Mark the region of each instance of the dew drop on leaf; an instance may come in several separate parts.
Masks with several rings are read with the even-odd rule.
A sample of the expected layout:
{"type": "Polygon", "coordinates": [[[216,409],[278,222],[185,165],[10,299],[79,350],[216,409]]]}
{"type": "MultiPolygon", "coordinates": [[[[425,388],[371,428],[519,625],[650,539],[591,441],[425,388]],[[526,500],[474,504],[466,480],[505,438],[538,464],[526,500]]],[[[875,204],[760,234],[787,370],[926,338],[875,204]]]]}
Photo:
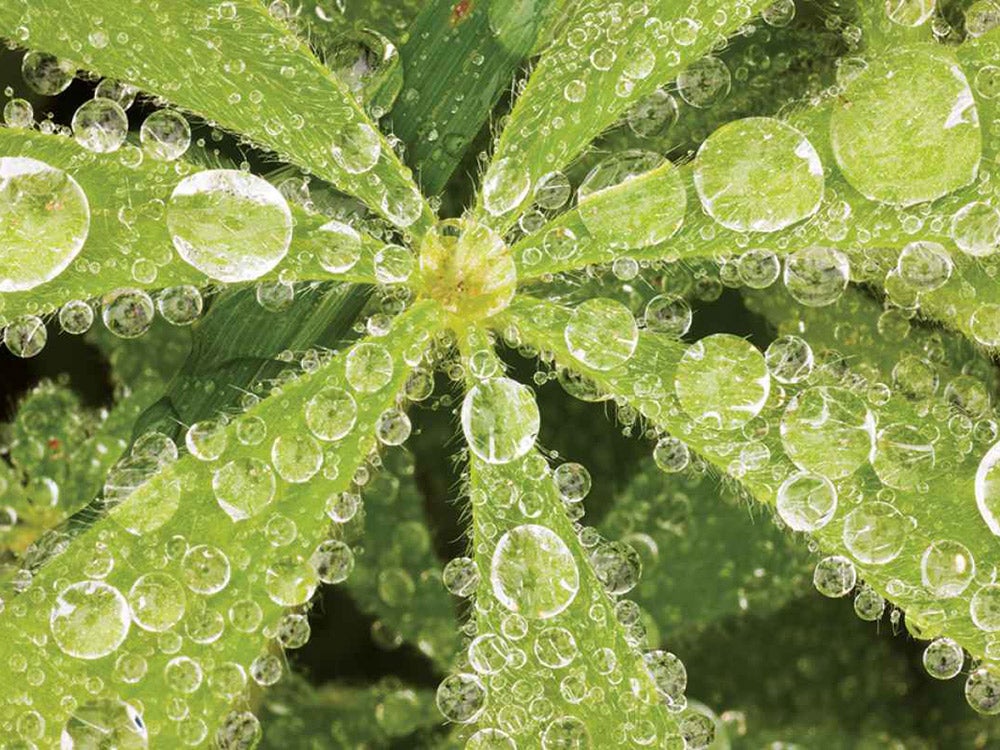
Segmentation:
{"type": "MultiPolygon", "coordinates": [[[[271,455],[272,463],[279,476],[287,482],[294,483],[303,483],[315,476],[322,466],[323,458],[322,448],[315,438],[308,435],[294,434],[277,436],[272,444],[271,455]]],[[[273,497],[273,485],[270,491],[273,497]]]]}
{"type": "Polygon", "coordinates": [[[322,246],[318,253],[318,259],[323,268],[329,272],[335,274],[347,272],[355,266],[361,257],[362,247],[361,235],[354,229],[348,225],[337,221],[331,220],[319,228],[319,236],[322,246]]]}
{"type": "Polygon", "coordinates": [[[598,371],[607,371],[625,363],[632,357],[638,344],[639,335],[636,321],[629,309],[619,302],[605,298],[588,299],[574,309],[565,327],[564,338],[571,355],[586,366],[598,371]]]}
{"type": "Polygon", "coordinates": [[[885,502],[875,501],[862,504],[854,509],[844,518],[842,539],[846,548],[854,558],[867,565],[884,565],[896,559],[901,552],[912,529],[911,525],[907,520],[894,506],[885,502]]]}
{"type": "Polygon", "coordinates": [[[180,583],[168,573],[154,572],[142,576],[137,579],[130,590],[128,596],[133,621],[142,629],[153,632],[162,632],[168,630],[182,619],[185,611],[185,597],[184,590],[180,583]]]}
{"type": "Polygon", "coordinates": [[[869,199],[895,205],[907,206],[936,199],[972,182],[977,175],[981,156],[981,137],[976,103],[965,75],[949,53],[926,47],[893,50],[869,61],[867,68],[850,81],[831,116],[830,133],[834,155],[843,175],[852,186],[869,199]]]}
{"type": "Polygon", "coordinates": [[[128,119],[123,109],[115,102],[109,99],[95,98],[84,103],[75,112],[72,119],[73,138],[84,148],[95,153],[110,153],[118,150],[125,141],[128,133],[128,119]]]}
{"type": "Polygon", "coordinates": [[[931,642],[924,651],[922,661],[926,671],[931,677],[941,680],[947,680],[953,678],[961,671],[965,656],[962,647],[952,639],[943,636],[931,642]]]}
{"type": "Polygon", "coordinates": [[[483,204],[489,214],[497,217],[508,213],[522,204],[529,193],[531,188],[531,179],[528,171],[509,158],[505,158],[492,164],[483,184],[483,204]]]}
{"type": "Polygon", "coordinates": [[[819,530],[829,523],[837,509],[837,490],[830,480],[820,475],[807,473],[796,473],[784,481],[778,489],[776,508],[781,520],[795,531],[811,532],[819,530]]]}
{"type": "Polygon", "coordinates": [[[840,298],[847,286],[850,276],[850,264],[846,255],[835,249],[819,246],[813,246],[793,252],[786,260],[784,275],[784,283],[789,293],[797,302],[810,307],[820,307],[832,304],[840,298]]]}
{"type": "Polygon", "coordinates": [[[213,279],[228,282],[251,281],[272,270],[286,256],[292,237],[292,217],[287,202],[278,190],[262,178],[236,170],[206,170],[184,178],[174,189],[167,206],[167,223],[174,247],[183,260],[213,279]]]}
{"type": "Polygon", "coordinates": [[[117,750],[145,750],[148,746],[148,735],[146,727],[139,712],[133,706],[118,699],[103,698],[88,702],[74,709],[68,719],[61,733],[60,746],[63,750],[90,750],[94,748],[113,748],[117,750]]]}
{"type": "Polygon", "coordinates": [[[461,410],[461,424],[469,448],[476,457],[491,464],[504,464],[524,456],[534,445],[540,426],[540,416],[533,392],[530,388],[506,377],[494,377],[476,384],[466,393],[461,410]]]}
{"type": "Polygon", "coordinates": [[[144,120],[140,130],[140,141],[146,154],[157,161],[175,161],[186,153],[191,143],[191,128],[185,116],[173,109],[162,109],[151,114],[144,120]]]}
{"type": "Polygon", "coordinates": [[[276,491],[276,479],[273,471],[269,465],[257,458],[243,457],[231,461],[215,471],[212,478],[212,489],[219,506],[236,522],[253,516],[260,512],[272,502],[276,491]]]}
{"type": "Polygon", "coordinates": [[[985,202],[976,201],[966,204],[957,210],[952,218],[950,233],[957,247],[963,252],[973,257],[983,257],[991,255],[1000,248],[1000,210],[985,202]]]}
{"type": "Polygon", "coordinates": [[[97,659],[113,653],[125,641],[130,628],[131,618],[127,600],[115,587],[99,581],[84,581],[67,586],[59,593],[51,611],[49,622],[53,638],[60,649],[69,656],[82,659],[97,659]]]}
{"type": "Polygon", "coordinates": [[[823,595],[830,598],[838,598],[844,596],[854,588],[857,580],[857,573],[854,565],[848,558],[841,556],[829,556],[819,561],[814,570],[813,582],[816,589],[823,595]]]}
{"type": "Polygon", "coordinates": [[[185,584],[195,593],[210,595],[221,591],[229,582],[231,571],[230,563],[228,557],[220,549],[207,545],[199,545],[187,550],[181,562],[181,568],[185,584]]]}
{"type": "Polygon", "coordinates": [[[732,430],[741,427],[760,413],[770,393],[770,377],[763,356],[758,349],[742,338],[728,334],[716,334],[704,338],[688,347],[677,366],[674,385],[681,408],[703,427],[721,430],[732,430]]]}
{"type": "Polygon", "coordinates": [[[548,619],[564,611],[575,600],[580,584],[578,568],[570,550],[557,534],[545,526],[534,524],[525,524],[506,532],[500,539],[492,556],[490,567],[490,581],[493,592],[499,602],[509,610],[530,619],[548,619]]]}
{"type": "Polygon", "coordinates": [[[342,169],[350,174],[360,174],[370,171],[378,162],[381,152],[381,140],[378,132],[366,123],[352,122],[346,124],[341,128],[337,138],[331,145],[330,150],[334,160],[342,169]]]}
{"type": "Polygon", "coordinates": [[[781,420],[780,430],[783,447],[790,458],[803,470],[816,473],[833,480],[847,477],[869,460],[874,448],[875,434],[875,419],[865,403],[858,396],[841,387],[818,386],[801,391],[790,402],[781,420]]]}
{"type": "Polygon", "coordinates": [[[306,424],[314,436],[324,441],[336,441],[346,436],[353,428],[356,423],[358,411],[355,399],[346,391],[337,387],[327,387],[317,393],[307,402],[304,413],[306,424]]]}
{"type": "Polygon", "coordinates": [[[436,695],[436,705],[443,716],[449,721],[461,724],[471,723],[477,719],[486,707],[487,699],[487,690],[478,676],[467,673],[456,673],[448,676],[439,684],[436,695]]]}
{"type": "Polygon", "coordinates": [[[937,598],[951,598],[961,595],[971,583],[976,571],[976,566],[972,554],[966,546],[954,540],[939,540],[931,543],[924,551],[921,557],[921,578],[923,585],[937,598]]]}
{"type": "Polygon", "coordinates": [[[30,51],[23,57],[21,70],[24,81],[32,91],[43,96],[53,96],[67,89],[74,78],[76,73],[76,65],[70,61],[64,60],[43,52],[35,51],[30,51]]]}
{"type": "Polygon", "coordinates": [[[21,358],[30,358],[39,354],[45,347],[48,337],[46,325],[41,319],[33,315],[24,315],[13,319],[5,328],[3,334],[3,341],[9,351],[14,355],[21,358]]]}
{"type": "Polygon", "coordinates": [[[824,194],[824,170],[818,154],[806,137],[793,127],[775,118],[752,117],[730,122],[713,132],[700,146],[694,165],[694,182],[705,211],[724,227],[737,231],[774,232],[810,217],[818,210],[824,194]]]}
{"type": "Polygon", "coordinates": [[[363,342],[354,346],[347,355],[345,365],[346,378],[351,387],[361,393],[374,393],[385,387],[391,380],[394,368],[392,357],[387,349],[379,343],[363,342]]]}
{"type": "Polygon", "coordinates": [[[25,291],[57,277],[74,259],[82,248],[90,229],[90,210],[87,198],[78,183],[66,172],[34,159],[22,157],[0,157],[0,267],[4,268],[0,280],[0,292],[25,291]]]}

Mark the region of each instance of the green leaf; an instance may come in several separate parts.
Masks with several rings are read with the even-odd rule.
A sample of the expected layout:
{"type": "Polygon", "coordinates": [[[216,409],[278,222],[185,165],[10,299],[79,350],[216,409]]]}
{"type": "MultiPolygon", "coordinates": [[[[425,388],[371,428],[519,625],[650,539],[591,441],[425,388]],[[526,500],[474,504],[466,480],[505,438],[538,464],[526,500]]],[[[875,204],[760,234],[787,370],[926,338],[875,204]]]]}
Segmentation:
{"type": "Polygon", "coordinates": [[[13,690],[31,702],[11,694],[4,710],[9,721],[44,722],[36,738],[56,742],[67,720],[71,732],[82,732],[97,719],[126,722],[117,741],[148,732],[157,744],[176,746],[215,734],[220,744],[250,741],[260,732],[256,718],[240,709],[251,677],[266,684],[281,674],[281,662],[268,654],[275,643],[297,648],[309,634],[306,618],[287,609],[307,604],[320,579],[343,580],[351,555],[342,547],[317,547],[328,537],[326,509],[329,499],[349,489],[377,444],[374,430],[380,415],[394,404],[410,370],[439,324],[438,307],[425,301],[402,315],[385,337],[371,341],[282,386],[201,445],[205,462],[190,454],[171,462],[162,447],[148,457],[164,464],[104,518],[80,533],[64,551],[58,536],[44,540],[35,558],[49,558],[8,602],[0,621],[0,658],[19,672],[30,670],[44,678],[47,688],[39,694],[27,682],[13,690]],[[356,414],[319,408],[306,418],[307,404],[318,395],[346,407],[347,388],[355,388],[356,414]],[[188,710],[175,720],[167,695],[187,703],[188,710]],[[329,451],[311,435],[342,436],[329,451]],[[144,712],[141,725],[133,721],[121,700],[144,712]],[[103,684],[87,691],[83,680],[99,676],[103,684]]]}
{"type": "Polygon", "coordinates": [[[502,134],[493,159],[484,178],[476,214],[479,219],[501,228],[509,227],[528,204],[527,198],[542,176],[566,166],[601,132],[618,121],[631,105],[674,78],[768,3],[756,0],[727,2],[683,8],[665,0],[646,4],[633,13],[620,6],[603,4],[594,0],[575,2],[572,15],[537,65],[502,134]]]}
{"type": "MultiPolygon", "coordinates": [[[[469,669],[447,677],[439,687],[437,702],[446,718],[459,723],[475,723],[472,729],[499,731],[521,746],[529,746],[541,736],[543,744],[609,747],[636,742],[640,736],[662,745],[677,734],[675,721],[666,710],[667,700],[680,701],[684,681],[673,672],[661,685],[670,695],[660,693],[637,648],[627,640],[627,630],[617,620],[613,599],[607,594],[568,515],[543,455],[531,450],[501,457],[504,443],[491,463],[481,454],[486,440],[475,431],[501,418],[512,436],[538,417],[529,391],[521,385],[517,402],[491,400],[508,392],[494,390],[507,379],[492,376],[482,381],[473,380],[463,408],[463,428],[470,443],[469,492],[472,519],[470,538],[478,580],[474,613],[476,639],[468,646],[469,669]],[[534,717],[505,686],[515,682],[531,687],[534,698],[543,699],[548,710],[534,717]]],[[[475,357],[479,373],[494,355],[487,340],[470,331],[462,349],[466,363],[475,357]]],[[[485,371],[496,375],[501,365],[494,358],[485,371]]],[[[661,653],[648,657],[654,664],[661,653]]]]}
{"type": "Polygon", "coordinates": [[[530,52],[541,31],[563,0],[533,0],[521,6],[512,1],[487,3],[477,2],[456,3],[451,0],[435,0],[425,4],[400,51],[404,67],[405,89],[392,110],[391,121],[394,133],[407,143],[407,160],[417,171],[422,189],[428,196],[440,193],[502,94],[510,87],[517,69],[530,52]]]}
{"type": "Polygon", "coordinates": [[[241,135],[354,195],[395,224],[421,234],[431,214],[402,164],[341,81],[325,69],[290,28],[269,14],[263,3],[247,0],[207,6],[198,0],[182,0],[156,6],[110,8],[98,0],[16,0],[0,8],[0,36],[82,64],[87,70],[132,84],[241,135]],[[66,28],[88,30],[90,44],[76,47],[65,33],[66,28]]]}
{"type": "MultiPolygon", "coordinates": [[[[581,373],[590,382],[700,454],[718,470],[738,479],[758,501],[774,507],[783,481],[796,473],[790,455],[800,467],[828,476],[839,500],[827,522],[810,524],[810,537],[828,554],[846,557],[843,570],[832,566],[828,573],[844,570],[842,595],[854,588],[853,574],[905,611],[910,632],[924,640],[944,635],[956,640],[976,659],[984,658],[991,638],[979,604],[971,601],[982,588],[989,598],[988,580],[973,575],[972,563],[989,567],[999,544],[978,511],[973,482],[985,447],[967,435],[923,433],[919,413],[940,403],[931,395],[914,402],[903,390],[865,393],[865,381],[840,368],[822,369],[751,407],[748,402],[759,397],[750,374],[764,368],[763,357],[748,342],[729,336],[714,337],[719,348],[686,359],[682,401],[677,395],[683,388],[674,381],[686,346],[661,334],[639,333],[633,355],[611,369],[595,370],[572,355],[564,338],[573,311],[525,298],[515,303],[505,317],[524,343],[547,353],[559,365],[581,373]],[[743,408],[756,416],[757,431],[745,438],[739,431],[710,429],[705,419],[734,420],[743,408]],[[933,544],[962,544],[960,571],[945,574],[933,544]],[[876,501],[875,492],[887,485],[895,494],[876,501]],[[954,585],[942,586],[937,575],[952,575],[954,585]],[[704,404],[705,415],[690,412],[704,404]],[[924,555],[932,560],[929,574],[924,555]]],[[[613,320],[604,321],[604,330],[615,330],[613,320]]],[[[827,576],[827,595],[836,594],[827,576]]]]}
{"type": "MultiPolygon", "coordinates": [[[[0,151],[7,157],[23,156],[39,160],[66,173],[80,186],[89,205],[90,216],[83,246],[75,260],[53,279],[25,291],[6,292],[0,295],[0,315],[10,320],[24,314],[51,313],[68,301],[100,299],[119,289],[160,289],[183,285],[204,287],[217,283],[176,255],[164,214],[164,207],[182,177],[201,171],[185,162],[170,163],[144,159],[134,147],[125,147],[125,153],[94,154],[69,138],[10,128],[0,128],[0,151]],[[140,156],[136,163],[129,161],[129,156],[140,156]]],[[[263,281],[280,277],[373,281],[373,256],[384,243],[363,234],[360,260],[347,274],[332,274],[321,266],[322,249],[330,243],[330,234],[320,228],[329,220],[296,207],[292,211],[295,227],[288,255],[271,271],[261,277],[263,281]]]]}
{"type": "Polygon", "coordinates": [[[239,405],[244,398],[251,398],[288,367],[288,354],[311,352],[315,356],[324,350],[340,347],[351,338],[352,326],[368,299],[371,290],[361,285],[299,286],[293,305],[282,311],[269,311],[260,306],[252,290],[233,290],[216,297],[205,316],[193,325],[193,344],[191,353],[161,398],[142,415],[136,425],[136,436],[153,428],[180,441],[183,429],[196,422],[215,418],[239,405]]]}
{"type": "Polygon", "coordinates": [[[631,596],[655,619],[663,643],[671,644],[680,636],[688,637],[725,618],[755,616],[778,609],[804,589],[812,568],[809,556],[769,521],[737,497],[731,489],[713,477],[699,474],[666,474],[649,459],[636,468],[630,485],[616,497],[610,513],[597,527],[605,537],[627,543],[643,555],[643,577],[631,596]]]}

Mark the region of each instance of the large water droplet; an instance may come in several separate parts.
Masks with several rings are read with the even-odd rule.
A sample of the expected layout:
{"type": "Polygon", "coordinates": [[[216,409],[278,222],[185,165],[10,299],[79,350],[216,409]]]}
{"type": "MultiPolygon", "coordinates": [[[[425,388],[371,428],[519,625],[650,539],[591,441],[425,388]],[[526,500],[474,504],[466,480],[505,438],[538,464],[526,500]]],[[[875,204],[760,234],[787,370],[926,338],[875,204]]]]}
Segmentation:
{"type": "Polygon", "coordinates": [[[770,376],[763,356],[757,348],[742,338],[728,334],[716,334],[704,338],[688,347],[677,366],[674,385],[681,407],[704,427],[723,430],[738,429],[762,411],[770,392],[770,376]]]}
{"type": "Polygon", "coordinates": [[[848,476],[869,460],[873,453],[875,437],[875,419],[863,401],[853,393],[843,388],[819,386],[802,391],[793,398],[782,417],[780,429],[783,447],[791,459],[804,470],[814,472],[834,480],[848,476]]]}
{"type": "Polygon", "coordinates": [[[35,159],[20,157],[1,157],[0,162],[0,265],[3,269],[0,279],[0,292],[25,291],[54,278],[68,266],[81,250],[89,232],[90,212],[86,195],[74,179],[65,172],[35,159]]]}
{"type": "Polygon", "coordinates": [[[628,361],[634,354],[639,338],[637,325],[633,315],[624,305],[611,299],[598,298],[585,301],[574,309],[564,331],[564,338],[571,355],[588,367],[601,371],[610,370],[628,361]]]}
{"type": "Polygon", "coordinates": [[[167,222],[174,246],[184,260],[213,279],[229,282],[238,282],[256,279],[274,268],[286,256],[292,237],[292,217],[287,202],[278,190],[260,177],[235,170],[207,170],[187,177],[178,184],[170,198],[167,210],[167,222]]]}
{"type": "Polygon", "coordinates": [[[506,532],[500,539],[492,556],[490,574],[492,589],[499,602],[508,609],[531,619],[548,619],[561,613],[573,602],[579,589],[579,572],[571,551],[559,536],[545,525],[525,524],[506,532]]]}
{"type": "Polygon", "coordinates": [[[68,586],[58,595],[50,615],[50,628],[54,639],[61,650],[69,656],[84,659],[98,659],[114,652],[123,643],[129,632],[131,619],[128,603],[120,591],[112,586],[98,581],[85,581],[68,586]]]}
{"type": "Polygon", "coordinates": [[[831,117],[830,130],[834,154],[843,175],[854,188],[872,200],[906,206],[935,199],[972,182],[977,175],[981,156],[981,137],[975,100],[966,77],[951,55],[943,51],[922,47],[918,49],[899,49],[871,59],[867,68],[849,82],[831,117]]]}
{"type": "Polygon", "coordinates": [[[470,449],[477,458],[492,464],[503,464],[524,456],[534,445],[540,426],[540,418],[537,404],[530,388],[506,377],[497,377],[478,383],[469,390],[464,399],[461,412],[462,429],[470,449]]]}
{"type": "Polygon", "coordinates": [[[803,134],[789,125],[774,118],[753,117],[731,122],[714,131],[700,146],[695,162],[694,182],[705,211],[723,226],[736,231],[774,232],[807,218],[817,211],[824,195],[824,169],[816,150],[803,134]]]}

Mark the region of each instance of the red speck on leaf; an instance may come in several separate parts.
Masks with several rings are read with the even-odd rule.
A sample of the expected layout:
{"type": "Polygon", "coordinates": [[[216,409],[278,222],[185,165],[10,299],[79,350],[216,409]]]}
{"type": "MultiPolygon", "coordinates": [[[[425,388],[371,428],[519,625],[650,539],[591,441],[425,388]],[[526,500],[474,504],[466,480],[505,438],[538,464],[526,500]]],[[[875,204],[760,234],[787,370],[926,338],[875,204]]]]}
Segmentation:
{"type": "Polygon", "coordinates": [[[472,0],[460,0],[452,7],[450,22],[452,26],[456,26],[467,18],[471,11],[473,3],[472,0]]]}

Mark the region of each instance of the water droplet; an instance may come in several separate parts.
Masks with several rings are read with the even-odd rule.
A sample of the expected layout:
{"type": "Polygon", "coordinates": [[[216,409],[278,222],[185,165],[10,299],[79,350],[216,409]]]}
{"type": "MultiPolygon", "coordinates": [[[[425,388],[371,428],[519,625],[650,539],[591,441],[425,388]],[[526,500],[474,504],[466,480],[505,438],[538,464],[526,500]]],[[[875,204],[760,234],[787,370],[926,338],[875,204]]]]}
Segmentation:
{"type": "Polygon", "coordinates": [[[398,49],[388,38],[373,30],[364,29],[357,31],[349,31],[339,36],[324,60],[326,64],[376,118],[389,111],[404,85],[404,73],[398,49]]]}
{"type": "Polygon", "coordinates": [[[331,584],[339,583],[347,579],[353,570],[355,563],[353,552],[349,546],[340,540],[327,540],[320,544],[314,552],[311,561],[320,581],[331,584]]]}
{"type": "Polygon", "coordinates": [[[378,162],[382,149],[379,133],[367,123],[352,122],[344,125],[340,130],[337,139],[330,145],[330,150],[335,162],[345,171],[351,174],[360,174],[370,171],[378,162]]]}
{"type": "Polygon", "coordinates": [[[105,297],[102,312],[102,319],[107,329],[117,337],[127,339],[136,338],[146,333],[152,324],[155,314],[154,303],[147,293],[138,289],[119,289],[105,297]]]}
{"type": "Polygon", "coordinates": [[[841,556],[830,556],[821,560],[815,567],[813,580],[815,588],[823,595],[832,598],[837,598],[847,595],[854,587],[857,580],[857,573],[854,565],[848,558],[841,556]]]}
{"type": "Polygon", "coordinates": [[[398,446],[403,444],[410,435],[412,427],[410,420],[406,413],[398,409],[391,409],[380,414],[376,422],[375,429],[376,438],[384,445],[391,446],[398,446]]]}
{"type": "Polygon", "coordinates": [[[522,204],[530,192],[531,184],[530,173],[509,158],[497,160],[492,164],[483,183],[483,203],[488,213],[494,216],[501,216],[513,210],[522,204]]]}
{"type": "Polygon", "coordinates": [[[161,161],[175,161],[185,154],[191,144],[191,129],[186,117],[177,111],[169,109],[163,109],[150,114],[143,123],[140,129],[140,141],[144,150],[151,158],[161,161]]]}
{"type": "Polygon", "coordinates": [[[974,257],[983,257],[995,253],[1000,246],[1000,211],[988,203],[976,201],[966,204],[957,211],[952,219],[950,233],[957,247],[963,252],[974,257]]]}
{"type": "Polygon", "coordinates": [[[659,469],[667,473],[676,473],[684,470],[690,463],[690,452],[686,444],[677,438],[665,437],[658,441],[653,452],[654,461],[659,469]]]}
{"type": "Polygon", "coordinates": [[[683,297],[668,294],[655,296],[647,303],[644,313],[644,321],[647,328],[651,331],[680,337],[687,333],[691,325],[693,317],[691,307],[683,297]]]}
{"type": "Polygon", "coordinates": [[[534,446],[540,425],[539,411],[532,390],[528,387],[506,377],[496,377],[477,383],[467,393],[464,399],[461,412],[461,424],[469,448],[476,457],[491,464],[503,464],[524,456],[534,446]]]}
{"type": "Polygon", "coordinates": [[[815,474],[797,473],[785,480],[779,488],[776,507],[780,517],[790,528],[796,531],[813,532],[827,525],[837,510],[837,490],[829,479],[815,474]]]}
{"type": "Polygon", "coordinates": [[[487,690],[478,676],[467,673],[460,673],[447,676],[439,685],[436,695],[436,705],[443,716],[449,721],[461,724],[474,722],[481,714],[486,707],[487,697],[487,690]]]}
{"type": "Polygon", "coordinates": [[[959,596],[968,588],[975,574],[976,568],[974,559],[967,547],[953,540],[938,540],[930,544],[925,550],[921,558],[921,572],[922,582],[936,597],[949,598],[959,596]]]}
{"type": "Polygon", "coordinates": [[[553,481],[562,499],[567,502],[579,502],[585,498],[591,489],[592,483],[590,474],[584,466],[578,463],[563,463],[556,468],[553,473],[553,481]]]}
{"type": "Polygon", "coordinates": [[[30,51],[23,57],[21,70],[24,81],[34,92],[43,96],[53,96],[62,92],[67,89],[74,78],[76,73],[76,65],[70,61],[60,59],[47,53],[36,51],[30,51]]]}
{"type": "Polygon", "coordinates": [[[479,583],[479,575],[478,568],[473,560],[468,557],[458,557],[449,561],[442,573],[442,580],[449,592],[458,597],[468,597],[474,593],[479,583]]]}
{"type": "Polygon", "coordinates": [[[331,220],[319,228],[320,235],[323,245],[318,254],[319,261],[323,268],[333,274],[345,273],[354,267],[360,259],[362,250],[362,242],[360,234],[348,225],[337,221],[331,220]]]}
{"type": "Polygon", "coordinates": [[[644,665],[658,692],[669,705],[681,704],[687,685],[687,673],[683,663],[675,654],[661,650],[655,650],[643,654],[644,665]]]}
{"type": "Polygon", "coordinates": [[[408,248],[398,245],[385,245],[374,256],[374,269],[376,280],[382,284],[393,284],[406,282],[412,274],[416,265],[416,260],[413,254],[408,248]]]}
{"type": "Polygon", "coordinates": [[[897,271],[901,279],[919,292],[928,292],[940,288],[949,280],[954,265],[946,249],[939,243],[927,241],[916,241],[906,245],[901,252],[897,264],[897,271]]]}
{"type": "Polygon", "coordinates": [[[292,483],[303,483],[314,477],[321,467],[323,460],[323,454],[321,446],[314,438],[308,435],[296,434],[298,435],[283,435],[276,437],[272,445],[271,458],[277,473],[286,481],[292,483]]]}
{"type": "Polygon", "coordinates": [[[62,651],[72,657],[83,659],[97,659],[111,654],[125,641],[130,628],[131,618],[128,603],[120,591],[112,586],[98,581],[84,581],[68,586],[60,592],[52,608],[49,620],[50,627],[54,640],[62,651]]]}
{"type": "Polygon", "coordinates": [[[591,561],[595,574],[609,594],[620,595],[632,590],[639,582],[642,571],[642,561],[637,551],[625,542],[616,541],[601,544],[590,553],[591,561]]]}
{"type": "Polygon", "coordinates": [[[811,307],[820,307],[830,305],[840,298],[847,286],[850,276],[850,264],[846,255],[835,249],[818,246],[813,246],[793,252],[786,260],[784,275],[784,283],[790,295],[799,303],[811,307]]]}
{"type": "Polygon", "coordinates": [[[905,206],[936,199],[972,182],[977,175],[981,156],[981,136],[975,100],[965,75],[948,52],[922,49],[899,48],[869,60],[867,67],[848,83],[831,116],[830,133],[834,155],[842,173],[850,185],[871,200],[905,206]]]}
{"type": "Polygon", "coordinates": [[[884,565],[897,558],[903,549],[912,527],[903,515],[894,506],[884,502],[867,502],[853,510],[845,517],[842,537],[846,548],[860,562],[870,565],[884,565]]]}
{"type": "Polygon", "coordinates": [[[148,734],[141,716],[137,710],[129,704],[117,699],[99,699],[88,702],[72,711],[61,733],[60,746],[62,750],[91,750],[95,748],[112,748],[116,750],[145,750],[148,746],[148,734]]]}
{"type": "Polygon", "coordinates": [[[490,578],[493,593],[501,604],[509,610],[532,619],[548,619],[562,612],[573,602],[579,589],[579,572],[572,554],[561,538],[546,526],[527,524],[517,527],[505,533],[498,542],[491,561],[490,578]]]}
{"type": "Polygon", "coordinates": [[[818,210],[824,194],[824,170],[818,154],[806,137],[792,126],[774,118],[752,117],[731,122],[715,130],[702,144],[697,154],[694,167],[694,182],[705,211],[724,227],[737,231],[775,232],[810,217],[818,210]],[[783,179],[773,179],[779,173],[783,179]]]}
{"type": "Polygon", "coordinates": [[[20,157],[0,157],[0,265],[4,270],[0,280],[0,292],[25,291],[56,277],[71,263],[81,250],[88,235],[90,224],[90,210],[86,195],[74,179],[65,172],[35,159],[20,157]]]}
{"type": "Polygon", "coordinates": [[[478,731],[469,738],[464,747],[464,750],[517,750],[517,745],[513,738],[508,734],[500,729],[486,728],[478,731]]]}
{"type": "Polygon", "coordinates": [[[296,606],[304,604],[312,597],[320,580],[317,572],[311,563],[300,556],[280,559],[268,567],[266,575],[265,587],[269,597],[273,602],[282,606],[296,606]]]}
{"type": "Polygon", "coordinates": [[[181,584],[168,574],[160,572],[154,572],[142,576],[136,580],[129,592],[128,600],[131,607],[132,619],[142,629],[153,632],[162,632],[168,630],[182,619],[185,611],[185,595],[181,584]]]}
{"type": "Polygon", "coordinates": [[[128,133],[128,119],[123,109],[115,102],[109,99],[95,98],[84,103],[76,111],[72,119],[73,138],[85,149],[98,153],[110,153],[118,150],[125,141],[128,133]]]}
{"type": "Polygon", "coordinates": [[[758,349],[744,339],[728,334],[716,334],[704,338],[688,347],[677,366],[674,385],[681,407],[702,426],[722,430],[732,430],[741,427],[761,412],[770,392],[770,378],[763,356],[758,349]]]}
{"type": "Polygon", "coordinates": [[[189,285],[182,285],[166,288],[159,294],[157,301],[157,308],[163,318],[173,325],[181,326],[192,325],[200,316],[203,309],[203,297],[196,287],[189,285]]]}
{"type": "Polygon", "coordinates": [[[631,312],[623,304],[607,298],[588,299],[574,309],[564,330],[564,338],[571,355],[586,366],[599,371],[608,371],[625,363],[632,357],[637,347],[639,337],[637,324],[631,312]]]}
{"type": "Polygon", "coordinates": [[[4,330],[3,340],[9,351],[16,356],[23,358],[29,358],[38,355],[44,348],[47,342],[47,330],[43,321],[38,317],[31,315],[23,315],[12,320],[4,330]]]}
{"type": "Polygon", "coordinates": [[[34,123],[34,109],[30,102],[24,99],[19,98],[15,98],[6,103],[3,110],[4,123],[11,128],[31,128],[34,123]]]}
{"type": "Polygon", "coordinates": [[[869,460],[874,450],[875,432],[875,419],[863,401],[850,391],[838,387],[818,386],[801,392],[793,398],[782,417],[780,429],[783,447],[790,458],[803,470],[816,473],[833,480],[847,477],[869,460]]]}
{"type": "Polygon", "coordinates": [[[310,399],[305,408],[305,421],[313,435],[322,440],[335,441],[345,437],[353,428],[356,423],[358,411],[354,398],[345,390],[335,387],[329,387],[320,391],[310,399]]]}
{"type": "Polygon", "coordinates": [[[181,566],[185,584],[194,592],[206,595],[210,595],[222,590],[229,582],[231,570],[228,558],[220,549],[206,545],[198,545],[188,550],[182,559],[181,566]]]}
{"type": "Polygon", "coordinates": [[[272,270],[286,256],[292,237],[292,217],[287,202],[278,190],[260,177],[235,170],[206,170],[187,177],[178,184],[170,197],[167,208],[167,222],[174,246],[182,259],[211,278],[227,282],[237,282],[253,280],[272,270]]]}
{"type": "Polygon", "coordinates": [[[677,77],[678,93],[684,101],[695,108],[702,109],[710,107],[728,96],[732,83],[732,75],[725,63],[719,58],[709,55],[699,59],[683,70],[677,77]]]}
{"type": "Polygon", "coordinates": [[[374,393],[385,387],[391,380],[394,368],[392,357],[387,349],[379,343],[363,342],[354,346],[347,355],[345,365],[345,374],[349,384],[357,391],[363,393],[374,393]]]}
{"type": "Polygon", "coordinates": [[[271,503],[276,493],[276,479],[270,466],[257,458],[243,457],[229,462],[214,472],[212,480],[212,486],[215,497],[220,507],[236,522],[256,515],[271,503]]]}

